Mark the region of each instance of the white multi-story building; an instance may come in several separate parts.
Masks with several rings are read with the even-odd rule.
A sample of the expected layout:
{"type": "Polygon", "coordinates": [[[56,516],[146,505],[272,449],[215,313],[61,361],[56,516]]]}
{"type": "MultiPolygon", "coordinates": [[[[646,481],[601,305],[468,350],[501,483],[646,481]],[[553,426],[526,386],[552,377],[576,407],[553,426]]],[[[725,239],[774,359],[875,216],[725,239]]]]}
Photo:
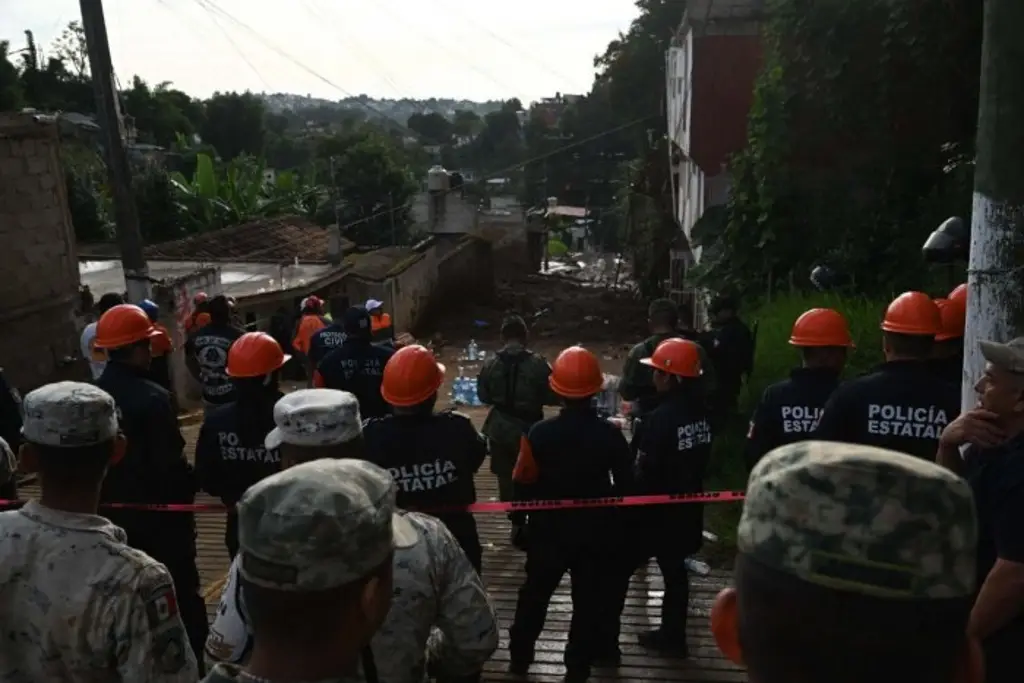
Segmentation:
{"type": "Polygon", "coordinates": [[[702,248],[691,241],[693,227],[709,207],[726,203],[730,189],[728,158],[745,147],[747,136],[747,116],[753,100],[754,84],[762,62],[761,24],[765,0],[689,0],[686,13],[666,55],[666,98],[670,164],[672,171],[673,196],[676,219],[681,229],[681,237],[673,250],[670,288],[677,298],[687,295],[683,284],[687,267],[700,261],[702,248]]]}

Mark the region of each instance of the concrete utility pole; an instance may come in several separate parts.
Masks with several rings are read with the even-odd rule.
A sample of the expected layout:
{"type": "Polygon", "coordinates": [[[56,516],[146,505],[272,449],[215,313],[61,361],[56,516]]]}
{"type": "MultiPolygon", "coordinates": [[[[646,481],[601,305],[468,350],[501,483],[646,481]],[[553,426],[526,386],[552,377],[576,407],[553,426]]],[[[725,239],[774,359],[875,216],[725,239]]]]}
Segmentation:
{"type": "Polygon", "coordinates": [[[1020,0],[986,0],[984,8],[984,36],[982,50],[980,99],[968,282],[969,289],[962,399],[964,409],[973,408],[977,401],[972,388],[985,366],[977,345],[980,340],[1008,341],[1024,332],[1024,169],[1024,42],[1019,38],[1024,32],[1024,2],[1020,0]]]}
{"type": "Polygon", "coordinates": [[[150,281],[148,268],[144,255],[129,163],[124,144],[122,127],[102,4],[101,0],[80,0],[83,27],[87,43],[91,75],[96,97],[98,121],[101,130],[110,184],[114,192],[114,201],[116,230],[129,300],[135,304],[150,297],[150,281]]]}

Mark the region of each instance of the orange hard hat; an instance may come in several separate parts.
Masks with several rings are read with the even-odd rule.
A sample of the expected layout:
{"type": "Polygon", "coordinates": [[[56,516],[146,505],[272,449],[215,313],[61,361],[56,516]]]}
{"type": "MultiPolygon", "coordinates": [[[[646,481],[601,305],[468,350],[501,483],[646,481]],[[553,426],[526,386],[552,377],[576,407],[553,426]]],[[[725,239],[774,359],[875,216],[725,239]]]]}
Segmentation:
{"type": "Polygon", "coordinates": [[[280,368],[290,359],[290,355],[285,354],[277,341],[268,334],[261,332],[249,332],[238,338],[230,347],[227,360],[226,373],[229,377],[238,378],[245,378],[262,377],[271,373],[280,368]]]}
{"type": "Polygon", "coordinates": [[[966,309],[966,306],[968,291],[967,283],[963,283],[952,290],[948,295],[948,299],[952,301],[961,301],[966,309]]]}
{"type": "Polygon", "coordinates": [[[928,295],[921,292],[911,291],[902,294],[892,301],[886,311],[881,328],[885,332],[908,335],[933,336],[941,332],[941,318],[938,307],[928,295]]]}
{"type": "Polygon", "coordinates": [[[854,347],[847,322],[844,316],[836,310],[823,308],[813,308],[800,315],[794,323],[789,344],[799,347],[854,347]]]}
{"type": "Polygon", "coordinates": [[[444,380],[445,366],[438,362],[432,352],[421,345],[412,345],[401,348],[389,359],[384,368],[381,390],[382,397],[390,404],[397,407],[411,407],[424,402],[437,392],[444,380]]]}
{"type": "Polygon", "coordinates": [[[657,346],[651,357],[641,359],[640,363],[664,372],[681,377],[693,378],[701,376],[702,371],[698,346],[694,342],[680,338],[671,338],[663,341],[657,346]]]}
{"type": "Polygon", "coordinates": [[[553,363],[549,383],[550,388],[558,395],[565,398],[585,398],[596,394],[602,390],[604,382],[598,359],[593,353],[580,346],[573,346],[563,350],[553,363]]]}
{"type": "Polygon", "coordinates": [[[198,329],[204,327],[212,322],[212,319],[209,313],[203,312],[197,315],[194,321],[193,328],[198,329]]]}
{"type": "Polygon", "coordinates": [[[963,301],[959,299],[937,299],[933,301],[940,310],[941,330],[935,337],[936,341],[947,341],[964,337],[966,322],[966,309],[963,301]]]}
{"type": "Polygon", "coordinates": [[[120,304],[111,308],[101,315],[96,325],[95,347],[103,349],[119,349],[146,340],[159,332],[142,308],[131,304],[120,304]]]}

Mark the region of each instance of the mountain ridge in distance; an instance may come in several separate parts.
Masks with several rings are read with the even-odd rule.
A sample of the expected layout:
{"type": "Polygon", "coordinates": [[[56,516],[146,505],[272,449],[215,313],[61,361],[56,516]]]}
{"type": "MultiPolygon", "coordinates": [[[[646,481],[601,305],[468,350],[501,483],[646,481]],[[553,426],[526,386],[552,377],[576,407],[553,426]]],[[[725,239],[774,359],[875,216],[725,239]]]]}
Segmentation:
{"type": "Polygon", "coordinates": [[[323,107],[345,110],[376,111],[381,117],[403,121],[413,114],[437,113],[450,119],[454,117],[456,111],[471,111],[481,117],[500,109],[504,102],[497,100],[478,102],[470,100],[450,98],[431,98],[426,100],[411,98],[394,99],[388,98],[376,98],[365,95],[333,100],[289,93],[264,93],[260,95],[269,111],[276,113],[289,109],[293,110],[323,107]]]}

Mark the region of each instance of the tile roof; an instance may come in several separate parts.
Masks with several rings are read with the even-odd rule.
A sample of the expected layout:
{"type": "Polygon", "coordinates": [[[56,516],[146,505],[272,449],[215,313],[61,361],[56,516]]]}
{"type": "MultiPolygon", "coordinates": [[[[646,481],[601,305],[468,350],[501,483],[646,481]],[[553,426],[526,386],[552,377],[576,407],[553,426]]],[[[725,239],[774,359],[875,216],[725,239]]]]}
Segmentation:
{"type": "MultiPolygon", "coordinates": [[[[301,262],[327,262],[329,235],[327,230],[302,217],[291,216],[259,220],[203,233],[176,240],[148,246],[144,250],[146,258],[152,260],[192,260],[196,261],[274,263],[293,262],[296,258],[301,262]]],[[[349,241],[342,238],[342,253],[348,253],[355,245],[349,241]]]]}

